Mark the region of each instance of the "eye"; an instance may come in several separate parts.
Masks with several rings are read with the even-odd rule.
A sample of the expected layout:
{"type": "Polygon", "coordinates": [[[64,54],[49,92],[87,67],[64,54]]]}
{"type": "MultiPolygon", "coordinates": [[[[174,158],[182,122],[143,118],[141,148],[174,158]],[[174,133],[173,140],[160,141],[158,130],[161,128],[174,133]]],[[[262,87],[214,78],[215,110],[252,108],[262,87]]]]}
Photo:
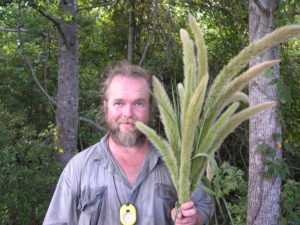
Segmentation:
{"type": "Polygon", "coordinates": [[[140,101],[137,102],[136,101],[134,105],[137,107],[143,107],[145,105],[144,102],[140,101]]]}
{"type": "Polygon", "coordinates": [[[123,104],[124,103],[120,101],[116,101],[116,103],[115,101],[113,105],[116,106],[122,106],[123,104]]]}

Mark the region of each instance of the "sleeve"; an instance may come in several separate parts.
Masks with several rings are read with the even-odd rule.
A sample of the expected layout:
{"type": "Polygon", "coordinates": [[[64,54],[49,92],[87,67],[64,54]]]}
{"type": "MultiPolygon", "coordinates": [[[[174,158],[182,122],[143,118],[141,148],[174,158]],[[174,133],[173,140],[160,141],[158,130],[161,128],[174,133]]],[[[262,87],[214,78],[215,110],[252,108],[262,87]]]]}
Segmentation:
{"type": "Polygon", "coordinates": [[[68,164],[62,173],[57,184],[56,189],[53,196],[44,220],[43,225],[77,225],[78,223],[79,212],[77,208],[78,198],[76,194],[76,186],[78,186],[74,180],[75,177],[73,175],[71,166],[68,164]],[[73,180],[70,180],[71,177],[73,180]]]}
{"type": "MultiPolygon", "coordinates": [[[[203,215],[205,218],[205,224],[207,225],[212,217],[214,213],[214,205],[212,201],[211,196],[206,192],[199,188],[193,193],[191,198],[195,205],[195,206],[202,216],[203,215]]],[[[200,181],[200,185],[204,186],[205,185],[201,182],[200,181]]]]}

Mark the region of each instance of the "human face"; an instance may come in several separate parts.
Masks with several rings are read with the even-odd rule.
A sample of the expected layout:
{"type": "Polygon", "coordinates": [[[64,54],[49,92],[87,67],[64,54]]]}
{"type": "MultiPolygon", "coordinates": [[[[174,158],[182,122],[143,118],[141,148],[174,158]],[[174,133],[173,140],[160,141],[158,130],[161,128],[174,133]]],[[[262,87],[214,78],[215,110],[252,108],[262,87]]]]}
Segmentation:
{"type": "Polygon", "coordinates": [[[136,121],[140,121],[146,124],[148,124],[150,116],[150,97],[149,88],[146,82],[143,78],[133,78],[133,77],[117,75],[113,78],[109,87],[106,94],[107,99],[104,103],[106,120],[106,123],[110,132],[112,139],[119,144],[129,147],[132,147],[137,145],[145,140],[145,136],[135,127],[134,122],[136,121]]]}

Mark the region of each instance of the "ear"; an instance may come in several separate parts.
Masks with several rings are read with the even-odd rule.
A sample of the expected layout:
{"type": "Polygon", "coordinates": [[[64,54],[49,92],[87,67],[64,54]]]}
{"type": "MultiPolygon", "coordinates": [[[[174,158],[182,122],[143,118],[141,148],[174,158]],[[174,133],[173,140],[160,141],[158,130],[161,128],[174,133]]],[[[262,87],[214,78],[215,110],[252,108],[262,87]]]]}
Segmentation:
{"type": "Polygon", "coordinates": [[[107,112],[107,104],[108,104],[106,100],[104,100],[103,103],[103,110],[106,115],[107,112]]]}

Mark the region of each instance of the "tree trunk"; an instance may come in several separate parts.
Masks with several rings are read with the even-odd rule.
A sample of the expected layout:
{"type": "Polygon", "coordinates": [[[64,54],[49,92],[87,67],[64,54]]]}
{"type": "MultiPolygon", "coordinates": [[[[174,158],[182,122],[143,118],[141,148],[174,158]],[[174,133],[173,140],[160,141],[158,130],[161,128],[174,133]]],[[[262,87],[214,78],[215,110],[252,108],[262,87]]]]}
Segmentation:
{"type": "MultiPolygon", "coordinates": [[[[270,85],[269,82],[279,76],[279,66],[277,65],[272,68],[274,72],[272,75],[267,77],[261,74],[254,79],[249,85],[249,98],[251,106],[267,101],[276,101],[278,105],[264,111],[250,119],[249,155],[249,172],[248,201],[247,225],[274,225],[279,224],[280,210],[280,192],[281,180],[276,174],[269,177],[263,176],[263,172],[267,171],[268,168],[264,165],[264,160],[277,160],[281,158],[282,154],[279,141],[274,139],[274,134],[281,135],[281,126],[279,120],[279,103],[276,92],[276,85],[270,85]],[[276,151],[275,159],[272,159],[265,154],[257,151],[258,145],[265,144],[276,151]]],[[[267,34],[274,30],[274,11],[278,8],[279,0],[249,0],[249,12],[250,42],[254,42],[260,39],[267,34]]],[[[274,47],[255,57],[250,62],[250,67],[264,61],[271,60],[279,58],[279,47],[274,47]]]]}
{"type": "MultiPolygon", "coordinates": [[[[60,141],[60,145],[64,152],[59,155],[59,159],[62,166],[65,166],[74,154],[77,148],[78,117],[79,99],[78,63],[78,43],[77,24],[73,19],[69,21],[62,20],[59,21],[60,33],[58,51],[59,51],[58,64],[58,87],[57,98],[56,123],[59,129],[60,141]]],[[[77,0],[62,0],[60,3],[60,10],[67,12],[74,17],[77,10],[77,0]]]]}
{"type": "Polygon", "coordinates": [[[154,38],[155,34],[157,21],[158,9],[158,0],[156,0],[154,1],[154,5],[153,20],[152,31],[147,41],[144,49],[140,60],[139,62],[139,66],[141,66],[143,63],[146,57],[146,54],[153,38],[154,38]]]}
{"type": "Polygon", "coordinates": [[[134,2],[130,1],[128,1],[129,20],[128,33],[128,38],[127,61],[130,63],[134,62],[133,61],[133,55],[134,41],[135,27],[135,23],[134,6],[134,2]]]}

